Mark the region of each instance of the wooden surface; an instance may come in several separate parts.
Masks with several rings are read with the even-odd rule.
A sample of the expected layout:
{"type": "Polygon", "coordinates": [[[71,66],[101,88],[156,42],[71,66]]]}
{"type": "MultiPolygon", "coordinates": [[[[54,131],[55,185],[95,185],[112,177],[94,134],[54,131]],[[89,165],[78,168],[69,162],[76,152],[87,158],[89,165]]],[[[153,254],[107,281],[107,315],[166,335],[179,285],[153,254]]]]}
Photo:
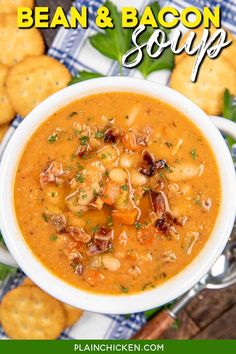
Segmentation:
{"type": "MultiPolygon", "coordinates": [[[[207,290],[203,292],[189,304],[179,315],[179,322],[174,323],[171,328],[161,338],[167,338],[186,339],[190,338],[203,339],[236,339],[236,285],[229,288],[221,290],[207,290]]],[[[39,0],[35,2],[39,6],[49,6],[52,14],[56,6],[62,6],[67,12],[73,2],[69,0],[39,0]]],[[[42,30],[47,46],[48,44],[49,47],[57,31],[48,29],[49,30],[42,30]]]]}

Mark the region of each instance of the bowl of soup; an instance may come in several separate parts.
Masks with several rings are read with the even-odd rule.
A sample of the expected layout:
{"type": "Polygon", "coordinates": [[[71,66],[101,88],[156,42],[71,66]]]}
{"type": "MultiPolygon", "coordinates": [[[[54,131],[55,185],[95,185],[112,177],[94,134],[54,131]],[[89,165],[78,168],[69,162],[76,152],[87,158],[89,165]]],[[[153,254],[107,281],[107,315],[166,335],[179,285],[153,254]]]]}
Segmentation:
{"type": "Polygon", "coordinates": [[[1,166],[0,205],[1,209],[0,224],[8,248],[23,271],[38,285],[53,296],[72,305],[91,311],[107,313],[132,313],[156,307],[175,299],[193,286],[209,269],[224,247],[230,234],[235,216],[235,174],[231,157],[223,138],[204,112],[186,98],[169,88],[146,81],[128,78],[103,78],[88,81],[67,88],[49,98],[32,111],[16,131],[5,152],[1,166]]]}

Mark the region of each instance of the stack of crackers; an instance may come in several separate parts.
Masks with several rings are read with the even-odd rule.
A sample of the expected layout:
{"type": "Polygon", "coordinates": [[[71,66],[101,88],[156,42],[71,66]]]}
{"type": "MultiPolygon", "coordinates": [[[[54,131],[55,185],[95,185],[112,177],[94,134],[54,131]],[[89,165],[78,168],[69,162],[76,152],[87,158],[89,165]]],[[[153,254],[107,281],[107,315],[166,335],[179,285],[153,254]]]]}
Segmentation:
{"type": "Polygon", "coordinates": [[[45,50],[44,40],[39,30],[35,28],[25,29],[18,29],[17,24],[17,7],[22,6],[34,7],[34,0],[0,0],[0,98],[0,141],[1,141],[11,121],[17,113],[24,117],[35,107],[42,101],[57,91],[67,86],[71,78],[70,74],[66,67],[56,60],[44,54],[45,50]]]}
{"type": "MultiPolygon", "coordinates": [[[[230,45],[222,50],[219,57],[214,59],[205,58],[201,66],[197,80],[195,83],[191,82],[190,78],[196,56],[190,56],[184,52],[181,54],[175,57],[175,68],[171,75],[170,86],[183,94],[193,101],[209,115],[218,115],[222,113],[223,109],[223,102],[224,90],[228,89],[232,95],[236,95],[236,63],[235,59],[236,55],[236,41],[232,34],[228,32],[228,39],[232,41],[230,45]]],[[[204,27],[200,27],[195,30],[196,35],[193,46],[194,47],[200,42],[204,27]]],[[[188,31],[183,37],[180,44],[184,44],[189,34],[188,31]]],[[[217,30],[213,27],[210,31],[211,35],[217,30]]]]}
{"type": "Polygon", "coordinates": [[[40,339],[44,340],[49,339],[57,339],[66,328],[70,327],[79,320],[83,313],[83,311],[63,303],[55,299],[36,286],[29,278],[25,278],[20,286],[8,292],[4,297],[0,305],[0,322],[6,334],[13,339],[40,339]]]}

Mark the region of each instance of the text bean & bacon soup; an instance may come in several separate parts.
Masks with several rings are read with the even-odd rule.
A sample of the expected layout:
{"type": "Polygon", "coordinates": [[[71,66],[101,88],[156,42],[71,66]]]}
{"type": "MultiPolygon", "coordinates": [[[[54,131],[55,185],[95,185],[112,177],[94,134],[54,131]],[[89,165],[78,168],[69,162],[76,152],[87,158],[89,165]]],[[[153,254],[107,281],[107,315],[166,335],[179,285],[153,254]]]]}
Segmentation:
{"type": "Polygon", "coordinates": [[[16,215],[20,229],[27,243],[37,258],[54,274],[76,287],[97,293],[118,294],[128,294],[145,291],[155,287],[173,277],[190,264],[205,245],[213,230],[219,210],[221,198],[220,181],[217,164],[210,146],[198,128],[180,112],[168,104],[147,96],[124,92],[112,92],[99,94],[80,99],[61,109],[50,117],[40,126],[29,140],[19,162],[16,174],[14,190],[16,215]]]}

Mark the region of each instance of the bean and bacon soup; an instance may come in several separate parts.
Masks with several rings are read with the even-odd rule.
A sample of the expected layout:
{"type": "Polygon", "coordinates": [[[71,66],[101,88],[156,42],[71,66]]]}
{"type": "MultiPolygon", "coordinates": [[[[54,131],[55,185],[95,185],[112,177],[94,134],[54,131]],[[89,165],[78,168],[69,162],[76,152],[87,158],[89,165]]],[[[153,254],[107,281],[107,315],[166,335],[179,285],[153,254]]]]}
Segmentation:
{"type": "Polygon", "coordinates": [[[144,291],[153,288],[177,274],[192,261],[205,245],[211,234],[218,214],[221,196],[219,175],[217,165],[213,152],[202,134],[195,125],[180,112],[163,102],[138,94],[114,92],[98,94],[78,100],[56,112],[41,125],[30,139],[21,157],[15,179],[15,206],[18,223],[26,242],[37,257],[47,268],[59,277],[75,286],[92,292],[114,294],[127,294],[144,291]]]}

